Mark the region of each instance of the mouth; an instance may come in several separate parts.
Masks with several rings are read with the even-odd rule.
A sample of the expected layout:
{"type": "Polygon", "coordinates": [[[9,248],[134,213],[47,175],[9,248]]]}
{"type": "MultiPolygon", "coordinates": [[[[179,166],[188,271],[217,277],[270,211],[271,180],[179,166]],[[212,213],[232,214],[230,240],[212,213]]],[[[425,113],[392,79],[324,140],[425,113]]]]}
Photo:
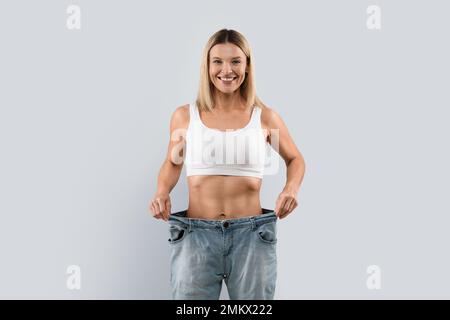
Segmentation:
{"type": "Polygon", "coordinates": [[[218,77],[219,80],[221,80],[221,82],[225,84],[229,84],[233,82],[237,77],[218,77]]]}

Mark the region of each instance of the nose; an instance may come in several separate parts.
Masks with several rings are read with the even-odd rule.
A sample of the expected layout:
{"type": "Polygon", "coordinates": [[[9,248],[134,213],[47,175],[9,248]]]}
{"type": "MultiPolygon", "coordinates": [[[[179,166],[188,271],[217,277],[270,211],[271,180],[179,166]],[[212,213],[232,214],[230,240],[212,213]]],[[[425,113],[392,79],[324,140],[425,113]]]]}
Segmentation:
{"type": "Polygon", "coordinates": [[[232,70],[231,65],[232,64],[224,63],[223,70],[222,68],[223,74],[227,75],[231,73],[232,70]]]}

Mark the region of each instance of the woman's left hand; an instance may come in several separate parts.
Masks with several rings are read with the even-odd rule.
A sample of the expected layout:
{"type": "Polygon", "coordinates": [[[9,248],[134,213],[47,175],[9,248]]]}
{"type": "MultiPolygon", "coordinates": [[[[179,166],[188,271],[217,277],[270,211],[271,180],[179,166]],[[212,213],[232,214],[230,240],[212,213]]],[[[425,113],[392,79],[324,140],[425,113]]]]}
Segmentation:
{"type": "Polygon", "coordinates": [[[288,189],[283,189],[283,190],[278,197],[276,204],[275,211],[277,215],[280,219],[284,218],[288,215],[297,207],[298,203],[296,199],[297,194],[294,190],[288,189]]]}

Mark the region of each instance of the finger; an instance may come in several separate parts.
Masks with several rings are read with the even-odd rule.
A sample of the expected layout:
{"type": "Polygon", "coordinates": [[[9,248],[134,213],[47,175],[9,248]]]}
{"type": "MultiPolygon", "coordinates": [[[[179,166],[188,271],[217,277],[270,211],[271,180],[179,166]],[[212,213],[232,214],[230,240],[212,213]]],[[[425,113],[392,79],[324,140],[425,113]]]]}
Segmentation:
{"type": "Polygon", "coordinates": [[[277,199],[275,206],[274,212],[275,212],[277,217],[279,217],[279,207],[280,209],[279,203],[279,199],[277,199]]]}
{"type": "Polygon", "coordinates": [[[157,215],[156,209],[155,208],[153,200],[150,204],[150,206],[151,212],[153,216],[157,215]]]}
{"type": "Polygon", "coordinates": [[[148,205],[148,209],[152,216],[154,216],[153,208],[151,200],[148,205]]]}
{"type": "Polygon", "coordinates": [[[285,212],[281,217],[280,215],[280,219],[283,219],[289,215],[289,212],[285,212]]]}
{"type": "Polygon", "coordinates": [[[286,211],[287,213],[290,212],[291,203],[293,202],[293,198],[288,199],[290,198],[288,198],[284,206],[285,213],[286,211]]]}
{"type": "Polygon", "coordinates": [[[160,214],[163,214],[165,210],[164,202],[159,198],[157,198],[157,202],[160,210],[159,209],[160,214]]]}
{"type": "Polygon", "coordinates": [[[164,206],[164,210],[161,214],[163,218],[163,220],[167,221],[169,216],[170,210],[169,212],[170,208],[169,210],[170,205],[169,200],[164,201],[166,202],[162,202],[164,206]]]}
{"type": "Polygon", "coordinates": [[[152,203],[153,215],[153,217],[157,219],[161,219],[161,215],[160,215],[158,206],[154,203],[152,203]]]}
{"type": "Polygon", "coordinates": [[[289,215],[293,210],[296,206],[296,200],[294,199],[293,198],[290,202],[290,204],[288,208],[284,214],[279,218],[282,219],[289,215]]]}
{"type": "Polygon", "coordinates": [[[296,208],[298,204],[296,200],[294,201],[293,202],[291,205],[292,206],[291,211],[292,211],[296,208]]]}
{"type": "Polygon", "coordinates": [[[148,204],[148,210],[152,213],[153,213],[152,202],[152,200],[150,200],[148,204]]]}
{"type": "Polygon", "coordinates": [[[166,209],[167,213],[167,218],[168,220],[171,214],[171,204],[170,200],[167,200],[166,205],[167,211],[166,209]]]}
{"type": "Polygon", "coordinates": [[[288,198],[284,197],[280,200],[279,208],[280,218],[286,211],[285,206],[287,199],[288,198]]]}
{"type": "Polygon", "coordinates": [[[153,200],[152,203],[152,207],[154,210],[155,215],[158,215],[160,212],[160,210],[156,200],[153,200]]]}
{"type": "Polygon", "coordinates": [[[274,209],[274,211],[278,217],[278,209],[279,211],[277,204],[274,209]]]}
{"type": "Polygon", "coordinates": [[[291,212],[290,210],[285,210],[281,216],[280,215],[280,219],[282,219],[289,215],[291,212]]]}
{"type": "Polygon", "coordinates": [[[291,213],[292,213],[293,208],[292,207],[292,203],[289,208],[285,213],[283,216],[283,218],[284,218],[290,214],[291,213]]]}
{"type": "Polygon", "coordinates": [[[282,212],[281,213],[281,208],[279,205],[274,209],[276,210],[274,210],[277,216],[277,217],[281,217],[280,216],[282,212]]]}

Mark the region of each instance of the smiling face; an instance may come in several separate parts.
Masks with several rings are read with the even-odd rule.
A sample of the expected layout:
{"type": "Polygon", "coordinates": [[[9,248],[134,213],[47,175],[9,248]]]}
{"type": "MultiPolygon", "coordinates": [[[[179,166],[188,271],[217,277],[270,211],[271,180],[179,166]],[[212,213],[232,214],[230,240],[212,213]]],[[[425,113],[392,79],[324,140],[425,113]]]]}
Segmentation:
{"type": "Polygon", "coordinates": [[[209,53],[209,74],[211,82],[213,83],[216,89],[223,93],[232,93],[237,90],[244,81],[246,76],[245,72],[248,71],[247,63],[247,59],[243,51],[237,46],[231,43],[226,43],[222,44],[218,44],[212,47],[209,53]]]}

